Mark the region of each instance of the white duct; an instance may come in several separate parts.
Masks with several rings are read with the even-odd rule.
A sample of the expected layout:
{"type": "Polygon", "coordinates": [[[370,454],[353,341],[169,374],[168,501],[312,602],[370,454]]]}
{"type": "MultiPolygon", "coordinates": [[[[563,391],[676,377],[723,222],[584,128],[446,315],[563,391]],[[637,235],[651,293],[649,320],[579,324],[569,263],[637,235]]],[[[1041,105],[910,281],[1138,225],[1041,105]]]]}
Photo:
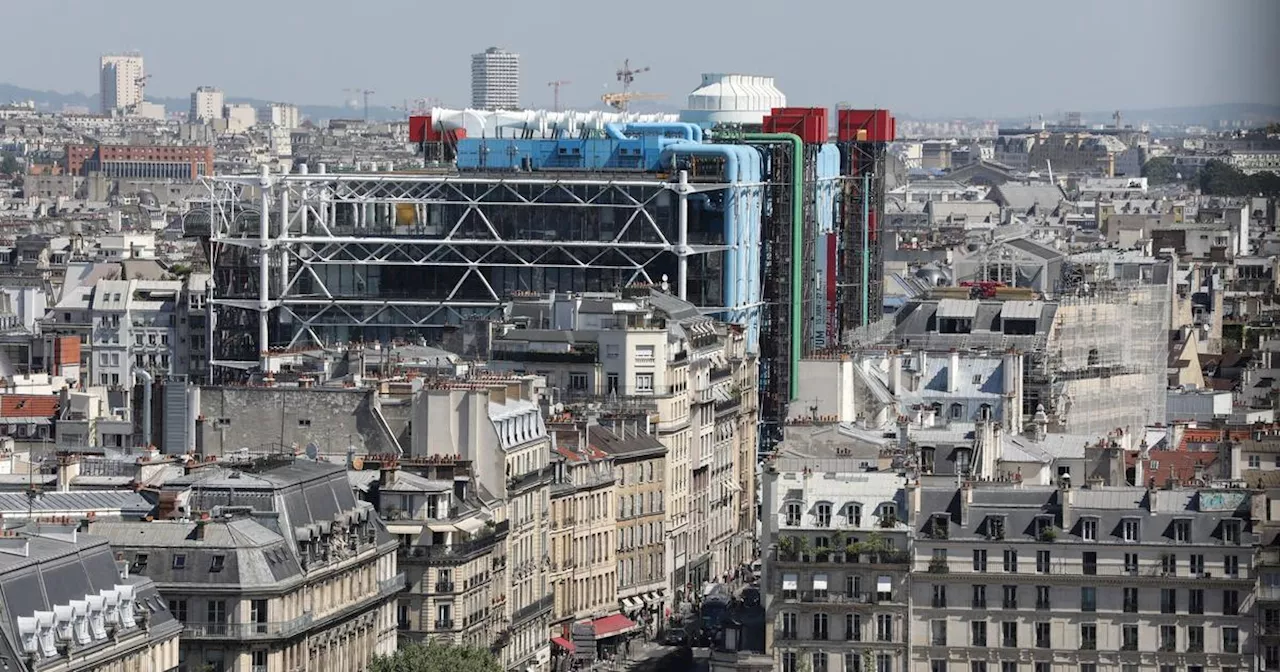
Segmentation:
{"type": "Polygon", "coordinates": [[[494,110],[432,108],[430,115],[433,128],[438,131],[464,130],[467,137],[510,137],[519,138],[528,133],[536,138],[553,136],[576,137],[585,131],[603,132],[606,124],[646,123],[669,123],[678,121],[678,115],[672,114],[594,111],[494,110]]]}
{"type": "Polygon", "coordinates": [[[957,392],[960,384],[959,376],[960,358],[958,350],[952,349],[950,352],[950,359],[947,376],[948,386],[948,392],[952,393],[957,392]]]}

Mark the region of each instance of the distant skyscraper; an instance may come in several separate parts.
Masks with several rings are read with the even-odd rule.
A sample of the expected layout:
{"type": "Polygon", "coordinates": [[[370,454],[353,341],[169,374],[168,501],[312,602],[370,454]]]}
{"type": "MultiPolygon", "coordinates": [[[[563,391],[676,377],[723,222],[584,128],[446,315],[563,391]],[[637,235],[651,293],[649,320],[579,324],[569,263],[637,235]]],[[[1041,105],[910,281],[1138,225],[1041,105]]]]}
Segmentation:
{"type": "Polygon", "coordinates": [[[224,104],[224,95],[221,90],[213,87],[201,86],[191,94],[191,103],[188,120],[193,123],[207,123],[215,119],[221,118],[224,104]]]}
{"type": "Polygon", "coordinates": [[[100,87],[101,109],[103,114],[128,111],[143,102],[144,76],[143,57],[135,52],[126,54],[110,54],[102,56],[100,60],[100,87]]]}
{"type": "Polygon", "coordinates": [[[519,109],[519,55],[491,46],[483,52],[472,55],[472,107],[478,109],[519,109]]]}

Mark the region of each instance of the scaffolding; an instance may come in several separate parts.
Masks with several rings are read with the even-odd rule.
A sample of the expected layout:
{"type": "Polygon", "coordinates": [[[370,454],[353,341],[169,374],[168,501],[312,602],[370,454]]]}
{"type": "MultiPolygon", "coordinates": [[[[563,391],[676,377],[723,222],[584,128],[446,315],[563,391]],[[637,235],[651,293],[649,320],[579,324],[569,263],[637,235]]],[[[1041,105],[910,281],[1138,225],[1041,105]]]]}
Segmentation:
{"type": "Polygon", "coordinates": [[[1133,434],[1148,424],[1164,422],[1167,388],[1167,327],[1170,289],[1163,284],[1110,282],[1081,292],[1061,294],[1057,299],[1057,310],[1043,349],[1028,354],[1027,384],[1024,396],[1023,417],[1028,418],[1043,404],[1053,431],[1077,435],[1100,436],[1121,428],[1133,434]]]}

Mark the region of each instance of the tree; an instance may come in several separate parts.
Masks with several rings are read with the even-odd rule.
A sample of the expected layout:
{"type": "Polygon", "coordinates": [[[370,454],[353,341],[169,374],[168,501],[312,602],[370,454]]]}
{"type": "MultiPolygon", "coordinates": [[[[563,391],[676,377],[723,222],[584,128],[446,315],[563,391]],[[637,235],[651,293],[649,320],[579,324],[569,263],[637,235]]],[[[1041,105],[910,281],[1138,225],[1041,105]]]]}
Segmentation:
{"type": "Polygon", "coordinates": [[[1174,163],[1173,157],[1166,156],[1149,159],[1142,167],[1142,176],[1147,178],[1152,185],[1161,185],[1174,183],[1179,181],[1178,171],[1174,163]]]}
{"type": "Polygon", "coordinates": [[[0,160],[0,174],[12,175],[16,175],[22,172],[20,163],[16,157],[10,154],[4,154],[0,160]]]}
{"type": "Polygon", "coordinates": [[[435,642],[427,642],[423,644],[414,644],[403,646],[390,656],[376,656],[369,667],[369,672],[503,672],[501,665],[489,651],[473,647],[457,646],[435,642]]]}

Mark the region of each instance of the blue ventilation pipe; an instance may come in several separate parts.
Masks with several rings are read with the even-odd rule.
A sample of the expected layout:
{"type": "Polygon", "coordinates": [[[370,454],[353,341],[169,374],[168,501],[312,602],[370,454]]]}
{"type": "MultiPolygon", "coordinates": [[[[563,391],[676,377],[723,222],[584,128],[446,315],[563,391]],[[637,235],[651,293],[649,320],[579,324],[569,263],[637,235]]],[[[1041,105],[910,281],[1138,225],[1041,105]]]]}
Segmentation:
{"type": "Polygon", "coordinates": [[[678,132],[684,141],[701,143],[703,139],[702,129],[695,124],[679,122],[637,122],[633,123],[611,123],[605,124],[604,129],[608,137],[615,140],[626,139],[628,132],[633,132],[638,135],[644,135],[646,131],[652,133],[678,132]]]}
{"type": "MultiPolygon", "coordinates": [[[[737,218],[737,190],[732,187],[726,189],[724,204],[725,252],[723,286],[725,308],[731,309],[739,303],[737,285],[741,272],[737,248],[739,244],[739,232],[737,218]]],[[[661,163],[666,164],[677,156],[697,156],[717,158],[724,161],[724,181],[731,185],[739,182],[740,159],[743,157],[739,146],[699,144],[691,142],[678,142],[665,148],[661,156],[661,163]]]]}

